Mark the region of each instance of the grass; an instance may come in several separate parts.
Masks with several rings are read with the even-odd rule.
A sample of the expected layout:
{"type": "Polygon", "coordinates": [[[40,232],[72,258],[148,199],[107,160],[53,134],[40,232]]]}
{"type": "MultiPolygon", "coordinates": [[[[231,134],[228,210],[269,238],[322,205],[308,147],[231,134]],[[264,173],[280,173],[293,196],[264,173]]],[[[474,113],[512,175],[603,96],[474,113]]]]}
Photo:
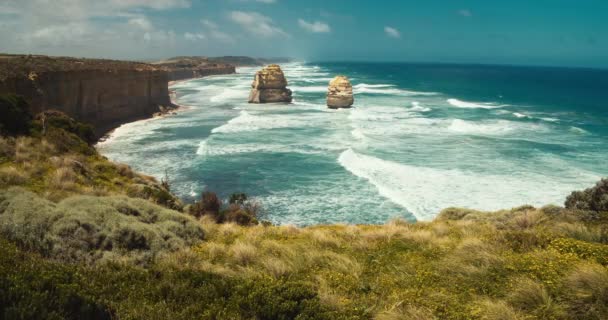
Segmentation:
{"type": "Polygon", "coordinates": [[[47,128],[46,134],[0,138],[0,318],[97,319],[405,319],[608,319],[608,223],[606,179],[586,191],[572,193],[564,207],[552,206],[537,208],[526,206],[491,213],[451,207],[441,212],[434,221],[413,223],[395,219],[383,225],[322,225],[303,228],[258,223],[255,217],[260,208],[241,194],[234,194],[227,205],[211,193],[203,194],[200,201],[185,210],[170,192],[169,185],[132,171],[128,166],[112,163],[100,155],[77,134],[88,129],[64,120],[61,128],[47,128]]]}
{"type": "MultiPolygon", "coordinates": [[[[85,144],[70,147],[66,150],[64,141],[61,148],[49,137],[0,137],[0,190],[15,186],[23,187],[55,202],[59,201],[73,195],[123,195],[131,197],[146,199],[172,209],[182,210],[183,206],[179,200],[167,190],[162,184],[152,177],[134,173],[127,165],[112,163],[85,144]]],[[[70,138],[79,141],[75,136],[64,133],[70,138]]]]}
{"type": "MultiPolygon", "coordinates": [[[[55,202],[23,189],[12,188],[2,193],[0,223],[5,229],[3,235],[19,245],[20,254],[30,255],[30,251],[43,252],[42,260],[59,270],[60,277],[83,292],[82,300],[94,306],[102,306],[116,318],[127,319],[156,314],[166,318],[291,319],[299,315],[303,318],[388,319],[605,319],[608,315],[608,254],[605,234],[608,215],[553,207],[540,208],[524,207],[494,212],[482,212],[454,209],[445,210],[433,222],[411,223],[397,220],[381,225],[334,225],[305,227],[256,225],[244,226],[234,223],[218,224],[213,216],[203,215],[196,221],[178,212],[151,204],[145,200],[118,196],[103,197],[74,196],[55,202]],[[90,278],[88,268],[99,268],[92,283],[80,282],[66,274],[62,264],[47,262],[49,258],[75,262],[71,267],[90,278]],[[180,229],[181,223],[162,224],[162,213],[188,222],[191,227],[180,229]],[[121,265],[119,275],[110,272],[116,262],[121,265]],[[205,239],[200,241],[195,230],[204,230],[205,239]],[[101,230],[102,240],[87,230],[101,230]],[[203,281],[208,291],[200,292],[199,281],[203,281]],[[111,242],[111,250],[102,249],[107,241],[111,242]],[[103,280],[116,283],[107,288],[103,280]],[[199,239],[194,242],[176,239],[199,239]]],[[[28,281],[39,281],[41,276],[32,276],[28,281]]],[[[72,160],[56,162],[64,165],[72,160]]]]}
{"type": "MultiPolygon", "coordinates": [[[[579,303],[589,306],[594,301],[602,300],[608,286],[601,276],[606,272],[605,251],[608,247],[598,236],[586,237],[587,241],[571,238],[571,228],[563,228],[567,224],[594,236],[607,226],[601,222],[585,222],[585,215],[576,211],[563,210],[555,217],[554,207],[546,210],[527,207],[489,213],[452,209],[444,211],[433,223],[412,223],[393,221],[381,226],[317,226],[304,228],[265,226],[244,227],[233,224],[220,226],[208,220],[203,222],[208,238],[186,255],[173,260],[174,267],[179,268],[181,258],[197,262],[188,266],[195,267],[240,279],[286,279],[312,282],[322,302],[340,313],[359,311],[362,318],[395,319],[487,319],[504,318],[567,319],[576,318],[579,303]],[[581,273],[580,265],[590,265],[598,287],[589,288],[590,281],[576,281],[583,290],[575,299],[570,292],[574,277],[581,273]]],[[[594,316],[601,318],[608,314],[597,305],[594,316]]]]}

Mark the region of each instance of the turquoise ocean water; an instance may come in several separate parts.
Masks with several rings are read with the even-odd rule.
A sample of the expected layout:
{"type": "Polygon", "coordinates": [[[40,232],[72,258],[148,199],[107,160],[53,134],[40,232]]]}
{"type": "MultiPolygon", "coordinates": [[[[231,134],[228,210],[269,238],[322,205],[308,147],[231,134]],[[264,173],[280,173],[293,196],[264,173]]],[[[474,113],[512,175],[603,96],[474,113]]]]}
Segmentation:
{"type": "Polygon", "coordinates": [[[245,192],[262,203],[268,220],[282,224],[305,225],[323,223],[383,223],[394,216],[414,220],[430,220],[443,208],[454,206],[490,210],[526,205],[561,204],[570,191],[590,186],[608,173],[608,70],[457,65],[346,63],[290,63],[282,66],[295,98],[292,104],[250,105],[247,100],[255,68],[240,68],[237,75],[217,76],[180,83],[172,87],[177,93],[179,104],[186,106],[178,115],[130,123],[117,129],[109,139],[97,146],[110,159],[131,165],[134,169],[161,178],[167,172],[174,191],[186,201],[194,200],[205,188],[226,196],[233,192],[245,192]],[[325,94],[329,80],[338,73],[349,76],[354,86],[356,103],[353,109],[331,110],[325,107],[325,94]]]}

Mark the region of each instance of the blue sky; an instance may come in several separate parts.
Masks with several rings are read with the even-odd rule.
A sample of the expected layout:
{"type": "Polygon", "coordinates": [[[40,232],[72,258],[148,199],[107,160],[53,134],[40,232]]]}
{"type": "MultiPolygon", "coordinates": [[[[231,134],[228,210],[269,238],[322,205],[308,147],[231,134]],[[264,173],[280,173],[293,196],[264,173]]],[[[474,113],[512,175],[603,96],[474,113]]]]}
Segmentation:
{"type": "Polygon", "coordinates": [[[522,0],[500,1],[478,0],[461,1],[453,0],[400,1],[336,0],[122,0],[0,0],[0,51],[16,53],[32,53],[129,59],[154,59],[177,55],[220,55],[287,56],[310,61],[341,60],[482,63],[608,67],[608,0],[522,0]]]}

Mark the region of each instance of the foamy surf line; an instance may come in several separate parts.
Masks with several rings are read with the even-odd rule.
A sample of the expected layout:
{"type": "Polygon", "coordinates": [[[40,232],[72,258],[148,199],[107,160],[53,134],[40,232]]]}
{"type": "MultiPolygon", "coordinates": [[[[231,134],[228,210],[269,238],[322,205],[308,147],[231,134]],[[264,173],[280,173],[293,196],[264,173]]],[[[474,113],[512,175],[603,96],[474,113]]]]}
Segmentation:
{"type": "Polygon", "coordinates": [[[452,99],[447,99],[447,102],[451,105],[455,107],[461,108],[478,109],[493,109],[505,107],[507,105],[499,105],[488,103],[469,102],[451,98],[452,99]]]}
{"type": "Polygon", "coordinates": [[[569,183],[533,176],[522,177],[493,175],[483,175],[455,170],[438,169],[401,164],[358,153],[351,149],[341,153],[337,161],[340,165],[353,174],[366,180],[376,187],[380,195],[409,211],[419,220],[432,220],[442,209],[450,207],[459,207],[490,211],[518,206],[523,204],[542,205],[560,202],[574,187],[569,183]],[[496,191],[496,181],[500,181],[500,192],[496,191]]]}

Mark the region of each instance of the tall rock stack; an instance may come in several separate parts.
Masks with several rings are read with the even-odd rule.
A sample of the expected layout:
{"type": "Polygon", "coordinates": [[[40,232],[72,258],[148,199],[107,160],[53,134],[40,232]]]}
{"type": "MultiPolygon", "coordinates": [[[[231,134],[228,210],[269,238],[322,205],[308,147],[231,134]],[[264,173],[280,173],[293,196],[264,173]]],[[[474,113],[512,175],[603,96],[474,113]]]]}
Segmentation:
{"type": "Polygon", "coordinates": [[[292,91],[287,88],[287,81],[279,65],[273,64],[257,72],[254,79],[249,99],[249,103],[264,103],[283,102],[290,103],[292,100],[292,91]]]}
{"type": "Polygon", "coordinates": [[[327,99],[327,104],[329,108],[349,108],[354,104],[353,90],[352,86],[349,80],[346,76],[337,76],[332,80],[330,81],[328,90],[327,99]]]}

